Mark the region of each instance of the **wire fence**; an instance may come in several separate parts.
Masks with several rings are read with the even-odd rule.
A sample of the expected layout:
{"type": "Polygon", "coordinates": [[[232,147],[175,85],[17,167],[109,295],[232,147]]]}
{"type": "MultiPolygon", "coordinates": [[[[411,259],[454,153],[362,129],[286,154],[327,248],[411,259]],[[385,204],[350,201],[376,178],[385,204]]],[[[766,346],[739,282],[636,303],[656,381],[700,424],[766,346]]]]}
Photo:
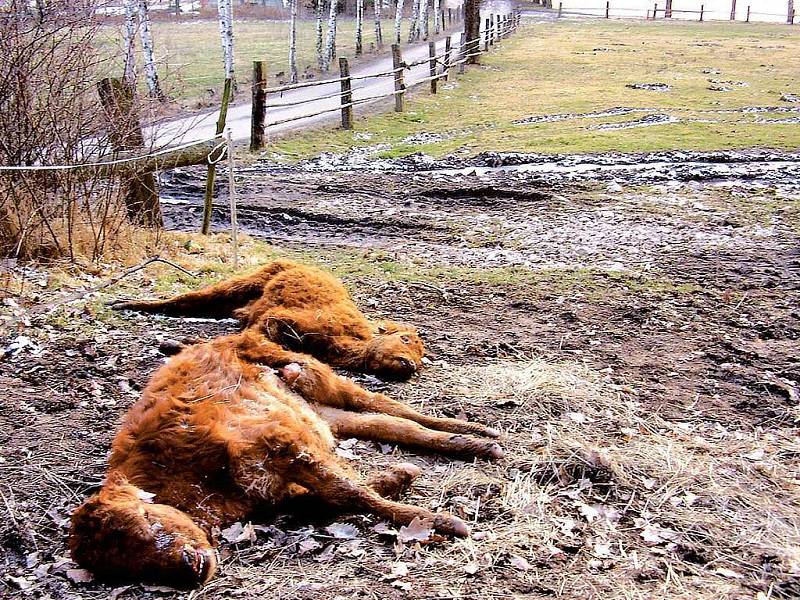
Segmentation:
{"type": "Polygon", "coordinates": [[[698,20],[728,20],[732,21],[743,20],[750,23],[752,17],[771,17],[782,20],[789,24],[794,24],[796,19],[795,9],[787,7],[787,13],[774,13],[752,10],[758,6],[750,4],[742,6],[732,1],[730,10],[709,10],[704,3],[699,3],[698,9],[674,9],[669,5],[655,2],[648,7],[639,9],[616,6],[610,1],[603,6],[579,7],[565,7],[563,2],[558,2],[557,9],[557,17],[580,16],[598,18],[642,18],[649,19],[669,18],[682,15],[698,15],[698,20]]]}
{"type": "MultiPolygon", "coordinates": [[[[272,127],[315,117],[392,97],[403,96],[411,87],[447,78],[451,69],[485,53],[491,45],[506,37],[518,27],[520,18],[519,12],[500,17],[489,29],[481,31],[480,37],[450,45],[451,38],[447,37],[446,50],[406,63],[401,61],[399,65],[388,70],[280,86],[266,89],[266,94],[278,95],[314,87],[348,83],[348,88],[334,92],[262,104],[264,109],[284,109],[331,100],[339,99],[339,102],[318,110],[267,121],[266,125],[272,127]],[[351,82],[387,78],[396,79],[418,67],[428,65],[431,69],[431,75],[416,78],[408,85],[402,84],[400,88],[353,99],[354,92],[369,91],[372,86],[364,86],[354,89],[348,89],[351,82]],[[486,44],[482,51],[481,44],[486,44]]],[[[113,170],[118,167],[141,166],[147,162],[158,170],[160,158],[180,155],[184,151],[196,149],[204,156],[203,162],[213,166],[224,159],[231,149],[222,132],[225,126],[223,117],[218,125],[219,133],[210,137],[135,155],[63,165],[49,165],[45,164],[0,166],[0,173],[53,172],[77,169],[113,170]]]]}

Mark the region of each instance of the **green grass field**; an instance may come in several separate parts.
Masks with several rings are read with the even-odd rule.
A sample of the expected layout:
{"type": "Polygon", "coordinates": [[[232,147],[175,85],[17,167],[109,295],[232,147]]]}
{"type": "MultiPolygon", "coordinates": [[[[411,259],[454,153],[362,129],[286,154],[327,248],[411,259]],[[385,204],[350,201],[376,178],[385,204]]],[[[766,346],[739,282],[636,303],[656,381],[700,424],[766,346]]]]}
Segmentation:
{"type": "MultiPolygon", "coordinates": [[[[160,77],[169,96],[190,106],[210,97],[209,89],[219,94],[224,76],[222,51],[217,22],[212,20],[181,21],[160,21],[152,23],[156,57],[160,67],[160,77]]],[[[252,60],[267,60],[271,85],[288,78],[281,73],[288,74],[288,45],[289,21],[243,20],[234,23],[235,67],[240,80],[249,80],[252,60]]],[[[316,47],[316,20],[299,20],[297,30],[298,70],[301,77],[307,68],[317,70],[316,47]]],[[[355,57],[355,20],[339,18],[337,37],[337,56],[355,57]]],[[[363,27],[364,58],[374,57],[376,52],[374,22],[368,14],[363,27]]],[[[121,28],[108,26],[105,30],[104,45],[118,56],[122,57],[121,28]]],[[[385,53],[394,35],[394,20],[384,19],[382,23],[385,53]]],[[[406,40],[408,33],[408,19],[403,19],[402,40],[406,40]]],[[[338,74],[338,64],[333,67],[338,74]]],[[[117,66],[121,72],[121,61],[117,66]]]]}
{"type": "Polygon", "coordinates": [[[800,147],[800,123],[762,124],[756,120],[792,118],[798,113],[717,113],[713,111],[755,106],[799,106],[780,101],[781,93],[800,93],[800,37],[796,28],[772,24],[600,21],[562,22],[525,27],[463,76],[457,76],[435,96],[428,95],[427,88],[416,91],[403,114],[390,113],[358,119],[354,133],[337,130],[314,131],[277,141],[272,148],[289,159],[303,158],[325,151],[344,151],[352,147],[388,144],[392,147],[380,153],[389,157],[421,151],[436,155],[459,153],[470,155],[486,150],[541,152],[649,151],[667,149],[703,150],[760,146],[790,149],[800,147]],[[595,112],[621,106],[648,108],[678,118],[680,122],[620,130],[596,130],[596,124],[639,119],[644,113],[592,119],[581,118],[545,123],[515,125],[513,121],[536,115],[595,112]],[[668,93],[628,89],[626,84],[663,82],[673,87],[668,93]],[[428,144],[405,143],[405,137],[424,132],[440,134],[444,139],[428,144]],[[711,91],[712,79],[732,83],[730,91],[711,91]]]}

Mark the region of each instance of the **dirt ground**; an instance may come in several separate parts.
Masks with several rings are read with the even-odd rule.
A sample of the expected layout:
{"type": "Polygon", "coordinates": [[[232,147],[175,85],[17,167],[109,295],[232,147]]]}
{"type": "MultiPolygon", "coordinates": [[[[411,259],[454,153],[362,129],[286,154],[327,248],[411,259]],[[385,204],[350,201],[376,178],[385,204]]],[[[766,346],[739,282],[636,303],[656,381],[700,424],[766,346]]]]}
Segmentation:
{"type": "MultiPolygon", "coordinates": [[[[356,157],[332,157],[290,168],[258,164],[238,172],[242,228],[272,245],[246,239],[242,252],[248,265],[273,252],[325,265],[343,278],[366,313],[417,323],[430,350],[431,365],[409,384],[386,384],[365,376],[357,379],[432,413],[475,419],[502,429],[506,457],[495,463],[462,461],[363,442],[342,441],[340,451],[364,473],[399,460],[411,460],[425,469],[406,500],[457,514],[473,523],[473,538],[404,545],[369,515],[270,515],[223,534],[221,573],[206,587],[188,594],[137,585],[110,586],[87,580],[70,561],[63,541],[69,512],[102,481],[106,454],[117,423],[162,358],[157,349],[160,339],[233,331],[234,323],[109,314],[101,302],[122,295],[150,296],[165,292],[166,280],[142,271],[90,298],[35,317],[31,311],[73,292],[69,286],[56,289],[50,269],[18,266],[6,276],[0,430],[0,597],[50,598],[789,598],[800,597],[799,387],[800,383],[800,197],[797,154],[750,153],[538,158],[487,154],[466,164],[417,157],[362,166],[356,157]],[[356,526],[347,530],[325,528],[341,521],[356,526]]],[[[166,185],[168,224],[175,229],[198,227],[199,174],[185,170],[166,185]]],[[[177,261],[191,268],[204,256],[204,241],[190,238],[177,261]]],[[[97,285],[106,275],[83,275],[83,286],[97,285]]],[[[170,290],[198,284],[173,276],[170,290]]],[[[228,217],[220,207],[214,219],[221,229],[228,217]]]]}

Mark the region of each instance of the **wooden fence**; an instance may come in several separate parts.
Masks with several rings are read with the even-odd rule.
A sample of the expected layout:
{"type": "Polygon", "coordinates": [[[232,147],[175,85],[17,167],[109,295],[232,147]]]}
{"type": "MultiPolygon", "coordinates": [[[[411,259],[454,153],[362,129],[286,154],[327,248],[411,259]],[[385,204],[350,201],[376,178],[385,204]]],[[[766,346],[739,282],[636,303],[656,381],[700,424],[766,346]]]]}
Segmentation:
{"type": "MultiPolygon", "coordinates": [[[[616,6],[609,0],[601,7],[573,7],[565,8],[563,1],[557,3],[557,17],[572,16],[583,16],[609,19],[613,17],[644,18],[648,20],[663,18],[670,19],[676,16],[687,15],[696,15],[697,20],[701,22],[709,20],[710,12],[704,3],[699,4],[696,10],[685,10],[673,9],[671,0],[666,0],[663,4],[656,2],[645,10],[616,6]]],[[[750,23],[752,17],[775,17],[785,19],[787,24],[793,25],[796,21],[796,12],[792,1],[787,2],[787,13],[774,13],[760,12],[754,9],[753,5],[739,6],[745,10],[739,14],[738,9],[738,0],[730,0],[730,12],[723,13],[729,16],[729,21],[737,21],[739,15],[745,15],[744,21],[750,23]]],[[[551,9],[554,8],[552,0],[544,0],[535,4],[551,9]]]]}

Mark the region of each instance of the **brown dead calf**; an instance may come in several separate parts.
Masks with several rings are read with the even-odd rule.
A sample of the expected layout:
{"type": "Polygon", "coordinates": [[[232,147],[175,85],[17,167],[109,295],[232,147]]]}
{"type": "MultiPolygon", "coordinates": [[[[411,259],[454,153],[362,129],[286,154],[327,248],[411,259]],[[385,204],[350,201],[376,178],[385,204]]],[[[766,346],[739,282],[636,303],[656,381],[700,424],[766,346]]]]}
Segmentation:
{"type": "Polygon", "coordinates": [[[421,367],[425,351],[423,343],[413,326],[390,321],[371,321],[359,310],[340,281],[321,270],[286,260],[276,260],[252,274],[232,278],[202,289],[165,300],[113,302],[111,306],[116,310],[133,310],[177,316],[220,318],[237,317],[248,328],[255,328],[272,340],[290,349],[311,354],[327,364],[352,370],[373,373],[386,378],[407,379],[421,367]]]}
{"type": "Polygon", "coordinates": [[[305,494],[342,509],[369,512],[404,526],[416,517],[428,519],[440,533],[467,536],[468,528],[459,518],[391,500],[420,473],[418,468],[404,463],[363,483],[335,453],[334,436],[353,437],[413,446],[452,454],[499,458],[503,450],[488,437],[498,436],[496,431],[476,423],[428,416],[383,395],[367,391],[310,356],[287,351],[252,329],[187,348],[154,374],[139,400],[131,409],[113,443],[105,486],[74,512],[69,543],[74,560],[100,577],[154,582],[183,587],[203,584],[213,576],[217,563],[210,531],[248,517],[254,511],[305,494]]]}

